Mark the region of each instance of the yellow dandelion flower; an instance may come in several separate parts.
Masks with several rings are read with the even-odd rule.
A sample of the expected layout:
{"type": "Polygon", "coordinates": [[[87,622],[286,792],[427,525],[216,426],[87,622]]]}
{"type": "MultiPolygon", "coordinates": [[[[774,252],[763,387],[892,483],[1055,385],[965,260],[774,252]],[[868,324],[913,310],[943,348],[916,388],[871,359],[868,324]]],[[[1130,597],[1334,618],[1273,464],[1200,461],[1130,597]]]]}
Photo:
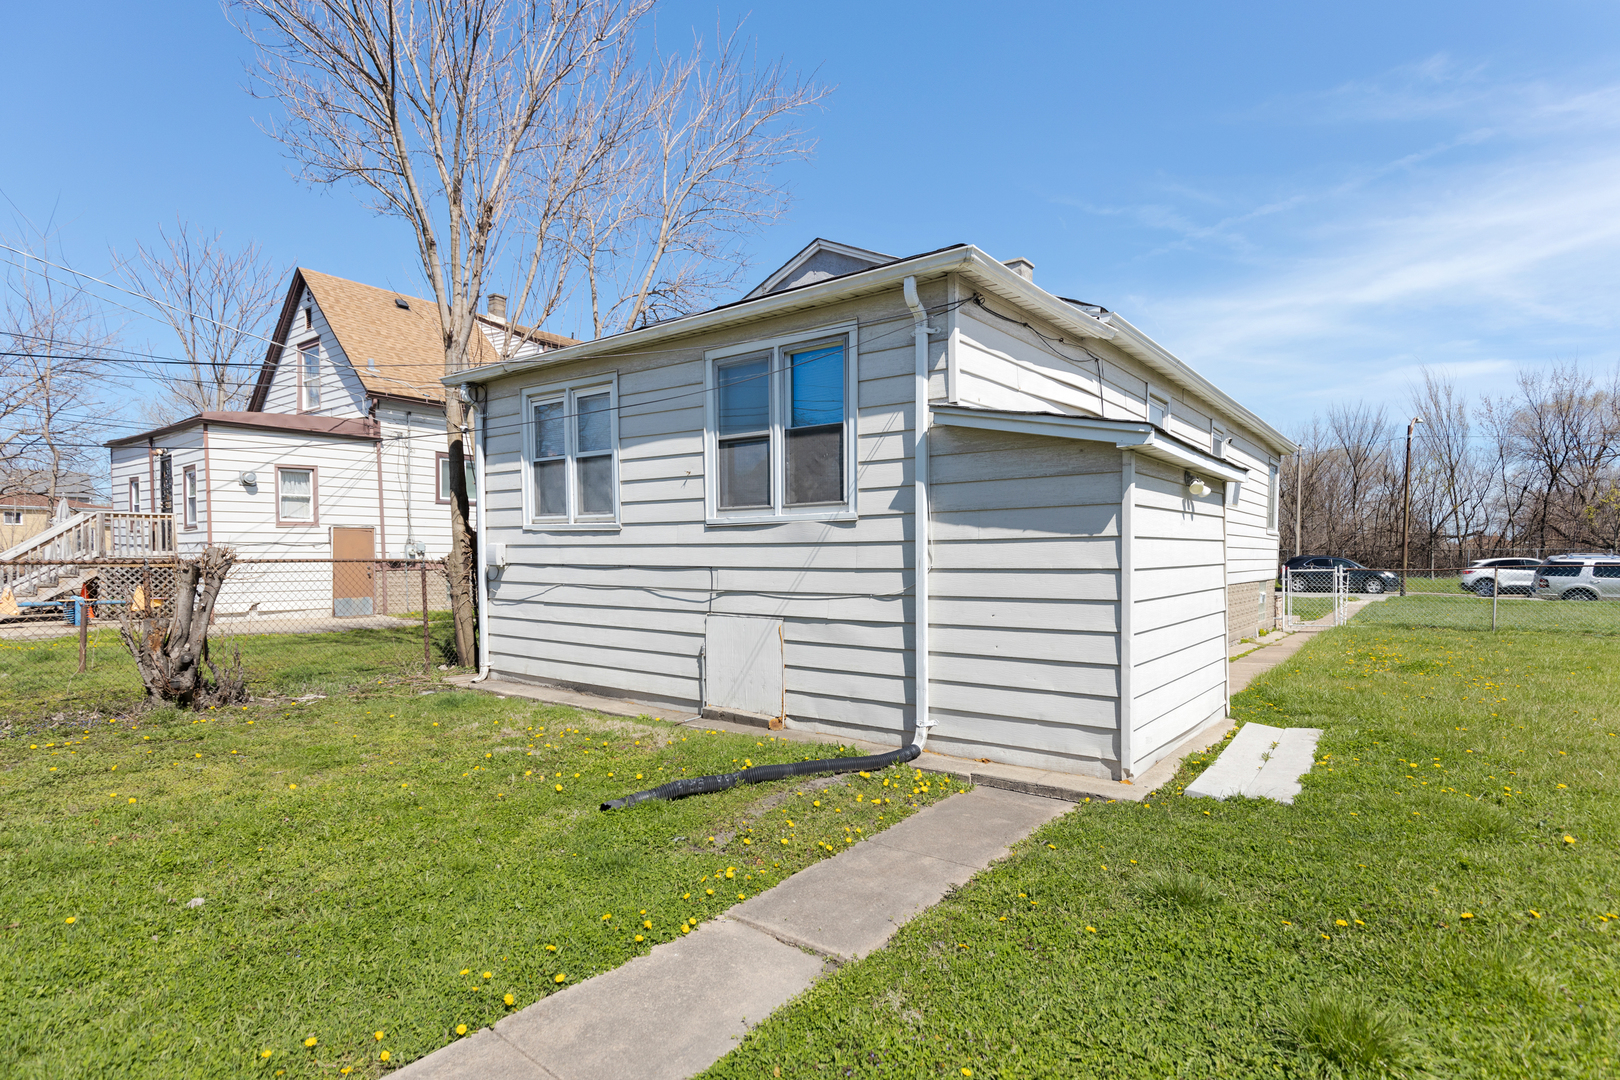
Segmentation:
{"type": "Polygon", "coordinates": [[[1564,843],[1573,845],[1572,844],[1576,843],[1575,837],[1568,835],[1564,835],[1562,839],[1564,843]]]}
{"type": "Polygon", "coordinates": [[[70,916],[65,918],[65,923],[70,925],[76,922],[76,916],[70,916]]]}
{"type": "Polygon", "coordinates": [[[1087,932],[1094,933],[1098,933],[1095,927],[1088,925],[1085,928],[1087,932]]]}
{"type": "Polygon", "coordinates": [[[272,1050],[268,1048],[261,1051],[261,1058],[265,1059],[269,1059],[272,1055],[272,1050]]]}
{"type": "Polygon", "coordinates": [[[318,1042],[317,1037],[311,1036],[305,1039],[303,1045],[307,1048],[314,1048],[318,1042]]]}
{"type": "Polygon", "coordinates": [[[455,1033],[459,1036],[464,1036],[467,1032],[467,1025],[463,1024],[458,1024],[455,1029],[455,1033]]]}
{"type": "Polygon", "coordinates": [[[487,980],[492,977],[492,972],[488,971],[484,971],[482,977],[487,980]]]}
{"type": "Polygon", "coordinates": [[[471,973],[469,968],[464,968],[458,973],[463,976],[467,975],[471,973]]]}
{"type": "Polygon", "coordinates": [[[1335,924],[1341,927],[1345,927],[1349,925],[1347,921],[1341,918],[1335,920],[1335,924]]]}
{"type": "Polygon", "coordinates": [[[386,1062],[390,1060],[390,1053],[386,1048],[379,1053],[379,1061],[386,1062]]]}
{"type": "Polygon", "coordinates": [[[554,944],[549,944],[545,946],[545,950],[552,952],[556,952],[558,947],[554,944]]]}
{"type": "Polygon", "coordinates": [[[558,973],[554,978],[554,982],[558,984],[565,983],[567,976],[563,973],[558,973]]]}
{"type": "Polygon", "coordinates": [[[1473,913],[1469,912],[1463,912],[1459,915],[1461,919],[1473,919],[1474,917],[1473,913]]]}
{"type": "Polygon", "coordinates": [[[513,994],[509,993],[506,993],[503,998],[504,1003],[509,1007],[515,1005],[515,998],[513,994]]]}

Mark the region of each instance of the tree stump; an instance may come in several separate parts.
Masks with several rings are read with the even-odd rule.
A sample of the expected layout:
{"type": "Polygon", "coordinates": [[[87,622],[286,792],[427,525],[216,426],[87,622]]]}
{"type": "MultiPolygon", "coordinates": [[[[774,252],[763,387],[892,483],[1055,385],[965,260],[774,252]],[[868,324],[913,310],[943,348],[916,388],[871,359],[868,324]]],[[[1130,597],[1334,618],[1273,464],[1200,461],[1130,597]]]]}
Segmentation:
{"type": "Polygon", "coordinates": [[[234,665],[222,671],[208,657],[207,633],[217,596],[235,559],[234,549],[209,547],[199,559],[182,561],[177,571],[175,595],[164,609],[149,603],[143,611],[133,611],[130,604],[120,615],[120,633],[137,666],[151,702],[161,704],[174,704],[193,709],[244,702],[248,697],[239,652],[233,648],[234,665]],[[153,617],[161,609],[162,617],[153,617]]]}

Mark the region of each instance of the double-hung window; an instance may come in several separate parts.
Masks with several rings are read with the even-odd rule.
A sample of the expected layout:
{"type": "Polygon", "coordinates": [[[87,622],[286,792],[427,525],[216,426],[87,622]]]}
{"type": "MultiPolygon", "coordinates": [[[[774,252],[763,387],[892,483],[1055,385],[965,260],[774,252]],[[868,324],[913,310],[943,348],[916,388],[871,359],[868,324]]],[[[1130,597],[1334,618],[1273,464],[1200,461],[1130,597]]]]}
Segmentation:
{"type": "Polygon", "coordinates": [[[132,477],[129,481],[129,504],[130,512],[135,513],[142,513],[140,480],[132,477]]]}
{"type": "Polygon", "coordinates": [[[1268,470],[1267,518],[1267,531],[1275,533],[1279,528],[1279,466],[1275,463],[1270,463],[1268,470]]]}
{"type": "MultiPolygon", "coordinates": [[[[437,452],[435,456],[437,469],[436,482],[436,502],[446,504],[452,501],[450,462],[449,452],[437,452]]],[[[464,480],[469,503],[476,504],[478,498],[474,459],[468,455],[464,460],[464,480]]]]}
{"type": "Polygon", "coordinates": [[[527,485],[528,521],[542,527],[565,525],[612,526],[618,521],[618,428],[616,385],[611,381],[535,390],[525,396],[529,451],[529,476],[527,485]]]}
{"type": "Polygon", "coordinates": [[[284,525],[314,524],[318,521],[316,495],[316,473],[314,468],[277,467],[276,473],[277,495],[277,524],[284,525]]]}
{"type": "Polygon", "coordinates": [[[184,526],[189,529],[198,527],[198,508],[197,471],[195,466],[187,466],[183,471],[183,497],[182,501],[184,517],[184,526]]]}
{"type": "Polygon", "coordinates": [[[707,490],[709,520],[716,523],[846,515],[854,513],[855,365],[852,328],[842,327],[808,336],[798,336],[710,352],[708,360],[707,490]]]}
{"type": "Polygon", "coordinates": [[[300,409],[306,412],[318,410],[321,405],[319,338],[298,346],[299,367],[300,409]]]}

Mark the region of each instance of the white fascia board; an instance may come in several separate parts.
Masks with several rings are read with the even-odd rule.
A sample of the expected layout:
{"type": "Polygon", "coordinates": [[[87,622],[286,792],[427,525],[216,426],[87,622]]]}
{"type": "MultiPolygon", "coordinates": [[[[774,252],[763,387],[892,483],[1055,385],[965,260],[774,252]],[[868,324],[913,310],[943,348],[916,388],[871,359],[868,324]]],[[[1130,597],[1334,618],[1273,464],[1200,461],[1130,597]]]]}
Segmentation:
{"type": "Polygon", "coordinates": [[[933,406],[930,410],[932,422],[936,424],[1108,443],[1119,449],[1129,449],[1200,474],[1226,481],[1239,482],[1248,478],[1249,470],[1217,458],[1184,444],[1145,422],[1113,421],[1088,417],[1004,412],[957,406],[933,406]]]}
{"type": "Polygon", "coordinates": [[[673,319],[649,327],[543,353],[536,357],[471,368],[444,376],[441,381],[447,386],[488,382],[521,372],[597,356],[646,349],[673,338],[741,325],[899,287],[907,276],[928,280],[961,272],[988,290],[1020,304],[1063,329],[1084,336],[1106,339],[1114,337],[1114,329],[1040,289],[969,244],[781,292],[673,319]]]}

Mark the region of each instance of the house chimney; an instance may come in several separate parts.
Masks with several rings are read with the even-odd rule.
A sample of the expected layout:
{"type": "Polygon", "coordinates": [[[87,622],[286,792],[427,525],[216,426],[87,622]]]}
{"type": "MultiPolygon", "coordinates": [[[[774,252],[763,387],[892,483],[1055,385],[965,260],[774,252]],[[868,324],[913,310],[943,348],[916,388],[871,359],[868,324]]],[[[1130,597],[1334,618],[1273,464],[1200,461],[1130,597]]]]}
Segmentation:
{"type": "Polygon", "coordinates": [[[506,295],[492,293],[487,296],[487,311],[490,316],[504,321],[506,317],[506,305],[507,299],[506,295]]]}
{"type": "Polygon", "coordinates": [[[1004,265],[1026,280],[1033,281],[1034,271],[1034,266],[1033,262],[1025,258],[1020,257],[1005,261],[1004,265]]]}

